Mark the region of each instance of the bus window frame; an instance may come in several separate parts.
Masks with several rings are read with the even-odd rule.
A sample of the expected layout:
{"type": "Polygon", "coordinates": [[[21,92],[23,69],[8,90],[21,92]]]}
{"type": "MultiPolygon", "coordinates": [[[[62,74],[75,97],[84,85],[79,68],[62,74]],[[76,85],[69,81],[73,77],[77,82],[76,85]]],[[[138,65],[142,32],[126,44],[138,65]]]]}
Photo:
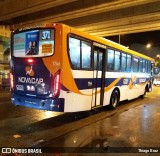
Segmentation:
{"type": "MultiPolygon", "coordinates": [[[[121,69],[121,61],[122,63],[121,59],[122,55],[122,51],[116,48],[115,48],[108,46],[107,45],[106,51],[107,55],[106,53],[106,64],[107,68],[106,66],[106,71],[111,72],[122,72],[121,69]],[[108,50],[113,50],[114,52],[113,66],[114,69],[115,67],[115,51],[120,52],[120,66],[119,70],[111,69],[108,68],[108,50]]],[[[124,72],[126,72],[125,70],[124,72]]]]}
{"type": "Polygon", "coordinates": [[[72,33],[69,33],[67,36],[67,52],[70,65],[73,71],[74,70],[80,70],[89,71],[93,71],[93,67],[94,69],[93,64],[93,42],[90,40],[85,38],[72,33]],[[71,37],[77,39],[81,40],[80,41],[80,68],[77,68],[73,66],[70,55],[69,50],[69,38],[71,37]],[[82,48],[81,47],[82,41],[90,43],[91,47],[91,63],[90,61],[91,65],[91,68],[82,68],[82,48]]]}
{"type": "Polygon", "coordinates": [[[143,59],[144,58],[134,55],[130,55],[132,56],[132,72],[135,73],[140,73],[139,68],[139,62],[141,58],[143,59]],[[138,70],[136,71],[134,71],[134,58],[138,59],[138,66],[137,64],[138,70]]]}
{"type": "Polygon", "coordinates": [[[121,70],[120,68],[121,72],[127,72],[127,57],[127,53],[126,53],[123,51],[121,51],[121,70]],[[125,70],[122,70],[122,57],[123,59],[122,55],[125,54],[126,55],[125,58],[125,70]]]}
{"type": "MultiPolygon", "coordinates": [[[[115,51],[114,48],[110,47],[107,47],[106,54],[107,52],[106,57],[106,67],[107,65],[106,70],[110,72],[116,72],[114,71],[116,70],[108,68],[108,50],[112,50],[115,51]]],[[[114,57],[113,59],[113,67],[114,69],[114,57]]]]}
{"type": "Polygon", "coordinates": [[[119,60],[120,58],[119,63],[119,69],[117,70],[115,70],[115,65],[116,61],[114,56],[114,70],[117,72],[121,72],[121,62],[122,54],[121,56],[122,52],[120,50],[116,50],[114,51],[114,55],[115,57],[115,53],[118,52],[120,53],[119,58],[120,56],[119,60]]]}
{"type": "Polygon", "coordinates": [[[120,53],[121,51],[121,65],[120,72],[128,73],[132,72],[132,59],[133,55],[124,51],[121,50],[120,53]],[[122,71],[122,54],[125,54],[126,56],[126,67],[125,71],[122,71]],[[131,66],[130,64],[129,71],[127,67],[128,67],[128,56],[130,56],[131,66]]]}
{"type": "Polygon", "coordinates": [[[57,31],[55,27],[46,27],[48,28],[44,27],[38,27],[30,29],[18,30],[18,29],[13,32],[11,32],[11,45],[10,43],[11,49],[11,57],[14,58],[19,58],[23,59],[32,58],[41,58],[50,57],[54,55],[55,53],[55,51],[56,47],[55,49],[56,41],[56,33],[57,31]],[[46,29],[52,29],[54,33],[54,37],[53,35],[54,41],[53,39],[54,43],[54,47],[53,52],[51,55],[45,56],[30,55],[26,57],[17,57],[13,55],[14,48],[13,45],[14,35],[17,34],[21,33],[26,32],[37,30],[44,30],[44,29],[48,30],[46,29]]]}

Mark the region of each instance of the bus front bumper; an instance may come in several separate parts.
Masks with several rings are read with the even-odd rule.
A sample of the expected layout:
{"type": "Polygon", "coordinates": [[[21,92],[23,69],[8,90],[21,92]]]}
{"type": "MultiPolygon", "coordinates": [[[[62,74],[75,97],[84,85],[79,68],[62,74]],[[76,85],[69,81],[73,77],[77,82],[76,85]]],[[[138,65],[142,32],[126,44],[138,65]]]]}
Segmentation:
{"type": "Polygon", "coordinates": [[[12,92],[11,99],[12,103],[19,106],[24,106],[28,107],[42,110],[46,110],[60,112],[64,112],[64,98],[53,99],[51,98],[41,98],[29,97],[20,95],[13,93],[12,92]]]}

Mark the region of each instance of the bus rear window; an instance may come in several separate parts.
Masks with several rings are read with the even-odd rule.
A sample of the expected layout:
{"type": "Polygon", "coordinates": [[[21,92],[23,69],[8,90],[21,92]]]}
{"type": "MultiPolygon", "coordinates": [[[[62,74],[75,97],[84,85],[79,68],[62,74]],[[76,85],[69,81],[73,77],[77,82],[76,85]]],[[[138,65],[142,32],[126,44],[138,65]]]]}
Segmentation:
{"type": "Polygon", "coordinates": [[[54,52],[54,30],[52,29],[41,29],[39,30],[35,30],[22,32],[14,34],[13,37],[12,43],[13,45],[13,56],[18,57],[40,57],[49,56],[53,54],[54,52]]]}

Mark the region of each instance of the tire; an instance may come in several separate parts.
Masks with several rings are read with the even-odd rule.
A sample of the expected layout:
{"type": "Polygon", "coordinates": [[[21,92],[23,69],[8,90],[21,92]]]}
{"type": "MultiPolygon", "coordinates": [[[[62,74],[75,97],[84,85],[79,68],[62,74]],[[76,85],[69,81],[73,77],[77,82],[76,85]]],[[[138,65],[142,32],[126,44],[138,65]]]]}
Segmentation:
{"type": "Polygon", "coordinates": [[[152,83],[150,81],[149,86],[149,92],[153,91],[152,90],[152,83]]]}
{"type": "Polygon", "coordinates": [[[111,95],[110,102],[110,107],[111,109],[115,109],[118,105],[119,101],[119,94],[117,90],[114,90],[111,95]]]}

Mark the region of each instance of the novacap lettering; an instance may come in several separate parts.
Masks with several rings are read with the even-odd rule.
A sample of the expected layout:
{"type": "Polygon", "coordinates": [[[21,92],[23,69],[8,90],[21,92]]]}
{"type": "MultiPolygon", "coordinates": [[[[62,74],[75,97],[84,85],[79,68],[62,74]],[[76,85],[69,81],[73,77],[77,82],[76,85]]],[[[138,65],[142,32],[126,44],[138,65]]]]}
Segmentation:
{"type": "Polygon", "coordinates": [[[24,83],[37,84],[43,83],[43,78],[32,78],[22,77],[18,77],[18,82],[24,83]]]}

